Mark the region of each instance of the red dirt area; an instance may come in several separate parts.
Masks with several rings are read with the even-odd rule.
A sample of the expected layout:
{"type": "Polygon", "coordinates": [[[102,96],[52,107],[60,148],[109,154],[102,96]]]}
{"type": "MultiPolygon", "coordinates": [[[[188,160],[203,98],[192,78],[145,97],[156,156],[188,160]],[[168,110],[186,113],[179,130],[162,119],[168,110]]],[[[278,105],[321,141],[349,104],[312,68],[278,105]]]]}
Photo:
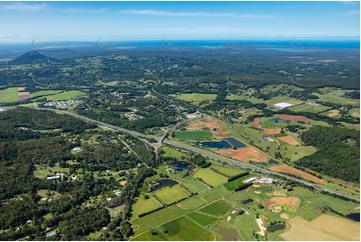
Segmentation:
{"type": "Polygon", "coordinates": [[[293,121],[298,121],[306,123],[310,121],[310,119],[309,119],[304,116],[289,115],[283,114],[278,114],[277,117],[281,118],[281,119],[293,121]]]}
{"type": "Polygon", "coordinates": [[[18,95],[20,101],[26,100],[30,98],[31,97],[29,92],[19,92],[18,95]]]}
{"type": "Polygon", "coordinates": [[[277,166],[274,166],[269,168],[270,170],[282,173],[291,174],[296,176],[301,177],[307,180],[322,184],[325,184],[325,181],[312,175],[287,165],[281,165],[277,166]]]}
{"type": "Polygon", "coordinates": [[[282,129],[281,128],[277,128],[265,129],[264,127],[263,132],[266,134],[279,134],[280,133],[282,129]]]}
{"type": "Polygon", "coordinates": [[[218,130],[214,132],[217,136],[225,136],[230,134],[230,132],[226,130],[218,130]]]}
{"type": "Polygon", "coordinates": [[[262,117],[256,117],[258,118],[254,118],[254,120],[252,124],[252,127],[255,127],[259,128],[260,127],[260,123],[262,119],[262,117]]]}
{"type": "Polygon", "coordinates": [[[194,122],[192,123],[187,126],[186,125],[186,129],[195,129],[208,128],[208,126],[203,123],[198,122],[194,122]]]}
{"type": "Polygon", "coordinates": [[[264,154],[260,152],[253,147],[249,146],[251,147],[242,148],[235,150],[221,150],[217,152],[220,154],[229,157],[245,162],[251,161],[256,162],[267,162],[268,160],[267,156],[264,154]]]}
{"type": "Polygon", "coordinates": [[[289,136],[285,136],[281,137],[278,137],[278,139],[282,141],[291,145],[294,145],[295,146],[299,144],[293,137],[289,136]]]}

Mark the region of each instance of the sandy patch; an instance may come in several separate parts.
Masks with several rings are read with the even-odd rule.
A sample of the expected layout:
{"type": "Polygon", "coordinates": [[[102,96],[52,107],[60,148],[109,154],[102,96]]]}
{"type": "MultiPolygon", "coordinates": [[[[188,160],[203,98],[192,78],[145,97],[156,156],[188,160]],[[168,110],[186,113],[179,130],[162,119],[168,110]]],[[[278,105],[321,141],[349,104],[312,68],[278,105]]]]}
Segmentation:
{"type": "Polygon", "coordinates": [[[256,191],[255,189],[254,193],[258,194],[262,194],[261,193],[260,191],[256,191]]]}
{"type": "Polygon", "coordinates": [[[254,118],[254,120],[252,124],[252,127],[255,127],[260,128],[260,123],[262,119],[262,117],[256,117],[258,118],[254,118]]]}
{"type": "Polygon", "coordinates": [[[284,190],[280,190],[282,191],[275,191],[274,190],[273,195],[277,196],[281,196],[285,197],[286,195],[286,191],[284,190]]]}
{"type": "Polygon", "coordinates": [[[265,134],[277,134],[281,133],[281,130],[283,129],[279,128],[274,128],[268,129],[264,128],[263,131],[265,134]]]}
{"type": "Polygon", "coordinates": [[[254,184],[253,183],[253,187],[258,188],[260,187],[260,185],[254,184]]]}
{"type": "Polygon", "coordinates": [[[286,143],[294,146],[299,145],[299,144],[293,137],[289,136],[281,136],[283,137],[278,137],[278,139],[286,143]]]}
{"type": "Polygon", "coordinates": [[[118,183],[122,186],[123,186],[128,182],[125,180],[121,181],[118,183]]]}
{"type": "Polygon", "coordinates": [[[293,210],[296,210],[299,205],[300,201],[301,200],[297,197],[291,196],[293,197],[275,197],[268,199],[263,200],[263,204],[265,207],[265,211],[276,211],[280,212],[282,210],[282,205],[283,206],[286,205],[293,210]],[[281,209],[281,210],[279,210],[279,206],[281,209]]]}
{"type": "Polygon", "coordinates": [[[253,147],[249,146],[249,147],[237,149],[238,150],[222,150],[218,151],[218,153],[225,156],[230,157],[234,159],[240,160],[244,162],[252,161],[257,162],[267,162],[268,160],[267,156],[264,154],[260,152],[253,147]]]}
{"type": "Polygon", "coordinates": [[[25,89],[25,87],[18,87],[18,91],[24,91],[25,89]]]}
{"type": "Polygon", "coordinates": [[[306,123],[310,121],[310,119],[309,119],[304,116],[289,115],[283,114],[278,114],[277,117],[278,117],[285,120],[296,121],[304,122],[306,123]]]}
{"type": "Polygon", "coordinates": [[[270,170],[282,173],[291,174],[296,176],[301,177],[307,180],[322,184],[325,184],[325,181],[312,175],[297,169],[287,165],[282,164],[284,165],[274,166],[269,168],[270,170]]]}
{"type": "Polygon", "coordinates": [[[257,233],[260,234],[261,236],[265,236],[266,229],[263,225],[263,222],[261,218],[257,218],[256,220],[257,224],[260,229],[261,230],[257,233]]]}
{"type": "Polygon", "coordinates": [[[339,115],[340,113],[340,111],[336,109],[334,109],[327,112],[327,114],[328,117],[335,117],[339,115]]]}
{"type": "Polygon", "coordinates": [[[289,215],[285,213],[282,213],[280,216],[280,218],[287,220],[289,219],[289,215]]]}

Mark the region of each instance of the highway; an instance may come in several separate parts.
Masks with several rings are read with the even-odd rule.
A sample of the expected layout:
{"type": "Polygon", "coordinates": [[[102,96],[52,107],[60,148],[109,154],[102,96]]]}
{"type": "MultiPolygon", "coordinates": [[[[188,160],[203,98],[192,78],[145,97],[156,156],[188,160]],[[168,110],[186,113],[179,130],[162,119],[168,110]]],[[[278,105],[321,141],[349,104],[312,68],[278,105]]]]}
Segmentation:
{"type": "MultiPolygon", "coordinates": [[[[318,190],[327,192],[341,196],[345,198],[351,199],[359,202],[361,198],[354,196],[348,195],[321,185],[308,182],[304,180],[283,174],[262,168],[256,166],[248,163],[244,163],[230,158],[225,157],[213,152],[199,148],[179,142],[172,140],[163,139],[163,137],[161,137],[162,143],[176,147],[185,150],[200,154],[206,157],[216,160],[227,163],[233,166],[239,167],[243,169],[248,169],[262,173],[266,175],[270,175],[296,182],[300,183],[306,186],[311,187],[318,190]]],[[[92,123],[102,126],[106,127],[115,131],[120,131],[142,139],[154,139],[159,140],[159,137],[156,136],[143,134],[138,132],[126,129],[112,125],[96,120],[80,115],[70,112],[62,110],[58,110],[43,108],[36,108],[36,109],[52,111],[62,114],[67,114],[92,123]]]]}

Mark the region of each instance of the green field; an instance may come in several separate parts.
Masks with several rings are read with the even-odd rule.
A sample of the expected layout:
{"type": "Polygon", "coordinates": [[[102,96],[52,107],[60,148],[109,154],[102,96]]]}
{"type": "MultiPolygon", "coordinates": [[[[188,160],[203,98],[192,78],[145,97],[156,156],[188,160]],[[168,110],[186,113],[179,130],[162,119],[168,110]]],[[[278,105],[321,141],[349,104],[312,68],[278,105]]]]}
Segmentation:
{"type": "Polygon", "coordinates": [[[177,98],[186,101],[196,102],[207,101],[214,100],[217,96],[217,94],[208,94],[198,93],[194,93],[188,94],[190,93],[184,93],[186,94],[181,94],[177,96],[177,98]]]}
{"type": "Polygon", "coordinates": [[[12,88],[3,89],[5,90],[0,90],[0,104],[1,102],[4,103],[15,102],[19,101],[18,92],[18,87],[10,87],[12,88]]]}
{"type": "Polygon", "coordinates": [[[202,191],[207,189],[207,187],[202,183],[196,180],[195,179],[194,177],[190,177],[188,178],[181,183],[192,192],[194,193],[202,191]]]}
{"type": "Polygon", "coordinates": [[[248,177],[246,176],[244,177],[242,177],[232,181],[225,184],[224,183],[225,188],[226,188],[231,191],[235,190],[237,188],[244,183],[242,181],[248,177]]]}
{"type": "Polygon", "coordinates": [[[207,215],[195,212],[193,213],[187,215],[187,216],[199,224],[203,226],[206,226],[211,224],[217,221],[218,219],[219,218],[209,216],[207,215]]]}
{"type": "Polygon", "coordinates": [[[278,103],[283,102],[289,103],[295,105],[299,105],[304,103],[304,101],[292,98],[280,97],[275,97],[265,102],[268,106],[272,106],[278,103]]]}
{"type": "Polygon", "coordinates": [[[171,187],[167,187],[159,190],[154,193],[166,204],[169,204],[173,202],[178,201],[189,196],[189,194],[178,184],[176,185],[171,187]]]}
{"type": "Polygon", "coordinates": [[[188,199],[184,200],[178,204],[181,208],[188,209],[196,209],[206,204],[205,203],[205,202],[197,196],[194,196],[188,199]]]}
{"type": "Polygon", "coordinates": [[[217,201],[212,203],[201,209],[199,210],[202,212],[212,215],[218,216],[222,216],[226,214],[229,211],[231,207],[223,200],[219,200],[217,201]]]}
{"type": "Polygon", "coordinates": [[[78,91],[73,90],[75,91],[69,91],[62,93],[57,94],[48,96],[46,97],[54,101],[68,100],[77,97],[81,96],[85,96],[88,95],[84,92],[78,91]]]}
{"type": "Polygon", "coordinates": [[[182,158],[180,157],[187,155],[181,152],[176,150],[169,147],[163,147],[162,150],[166,153],[162,154],[162,156],[167,157],[173,157],[182,158]]]}
{"type": "Polygon", "coordinates": [[[331,107],[320,105],[300,104],[302,105],[299,105],[287,108],[289,109],[289,110],[297,112],[306,112],[319,113],[324,112],[330,109],[331,109],[331,107]]]}
{"type": "Polygon", "coordinates": [[[350,109],[348,112],[351,116],[356,117],[360,117],[360,109],[358,108],[352,108],[354,109],[350,109]]]}
{"type": "Polygon", "coordinates": [[[264,100],[254,97],[250,96],[242,95],[231,94],[227,96],[226,99],[231,100],[246,100],[253,103],[263,103],[264,101],[264,100]]]}
{"type": "Polygon", "coordinates": [[[209,139],[213,137],[213,133],[212,132],[204,131],[176,131],[175,134],[175,138],[183,140],[196,140],[209,139]]]}
{"type": "Polygon", "coordinates": [[[33,98],[45,96],[53,95],[63,92],[63,90],[43,90],[41,91],[36,92],[32,93],[31,94],[31,98],[33,98]]]}
{"type": "Polygon", "coordinates": [[[218,186],[227,182],[227,177],[224,176],[217,173],[213,171],[209,168],[205,168],[207,169],[202,169],[198,170],[194,176],[202,179],[208,184],[214,187],[218,186]]]}
{"type": "Polygon", "coordinates": [[[138,215],[155,209],[161,207],[161,205],[152,197],[145,199],[143,195],[141,195],[132,207],[133,211],[133,218],[137,217],[138,215]]]}
{"type": "Polygon", "coordinates": [[[342,97],[335,93],[335,92],[331,92],[326,94],[315,93],[311,93],[318,96],[320,101],[331,103],[342,104],[340,105],[346,104],[350,105],[359,106],[360,102],[359,100],[355,99],[348,98],[342,97]]]}
{"type": "Polygon", "coordinates": [[[215,239],[213,234],[190,219],[186,217],[182,217],[177,219],[160,226],[154,229],[154,233],[153,234],[149,231],[131,240],[146,241],[165,241],[163,240],[171,241],[169,240],[178,241],[192,241],[199,240],[197,241],[205,240],[209,241],[215,239]]]}
{"type": "Polygon", "coordinates": [[[228,177],[234,176],[244,172],[244,170],[242,170],[239,168],[234,168],[227,166],[218,165],[212,164],[212,166],[211,167],[223,174],[227,176],[228,177]]]}
{"type": "Polygon", "coordinates": [[[227,194],[232,193],[223,186],[219,186],[219,187],[214,188],[206,191],[198,195],[208,202],[211,202],[223,197],[224,196],[227,194]]]}

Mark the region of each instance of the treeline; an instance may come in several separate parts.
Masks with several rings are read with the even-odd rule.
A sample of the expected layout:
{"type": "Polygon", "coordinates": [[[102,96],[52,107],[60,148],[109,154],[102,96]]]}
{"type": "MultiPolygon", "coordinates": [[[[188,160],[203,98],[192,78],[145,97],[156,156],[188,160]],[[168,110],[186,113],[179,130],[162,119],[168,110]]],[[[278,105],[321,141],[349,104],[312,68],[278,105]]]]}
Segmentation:
{"type": "Polygon", "coordinates": [[[359,171],[360,165],[360,152],[359,148],[360,144],[360,135],[358,131],[337,127],[325,127],[315,126],[302,134],[301,138],[306,145],[317,147],[317,152],[310,156],[305,157],[295,162],[297,165],[305,167],[323,174],[344,180],[358,183],[360,180],[360,175],[359,171]]]}
{"type": "Polygon", "coordinates": [[[248,171],[241,173],[237,175],[235,175],[231,177],[228,178],[228,182],[230,182],[237,179],[247,175],[249,175],[249,171],[248,171]]]}

